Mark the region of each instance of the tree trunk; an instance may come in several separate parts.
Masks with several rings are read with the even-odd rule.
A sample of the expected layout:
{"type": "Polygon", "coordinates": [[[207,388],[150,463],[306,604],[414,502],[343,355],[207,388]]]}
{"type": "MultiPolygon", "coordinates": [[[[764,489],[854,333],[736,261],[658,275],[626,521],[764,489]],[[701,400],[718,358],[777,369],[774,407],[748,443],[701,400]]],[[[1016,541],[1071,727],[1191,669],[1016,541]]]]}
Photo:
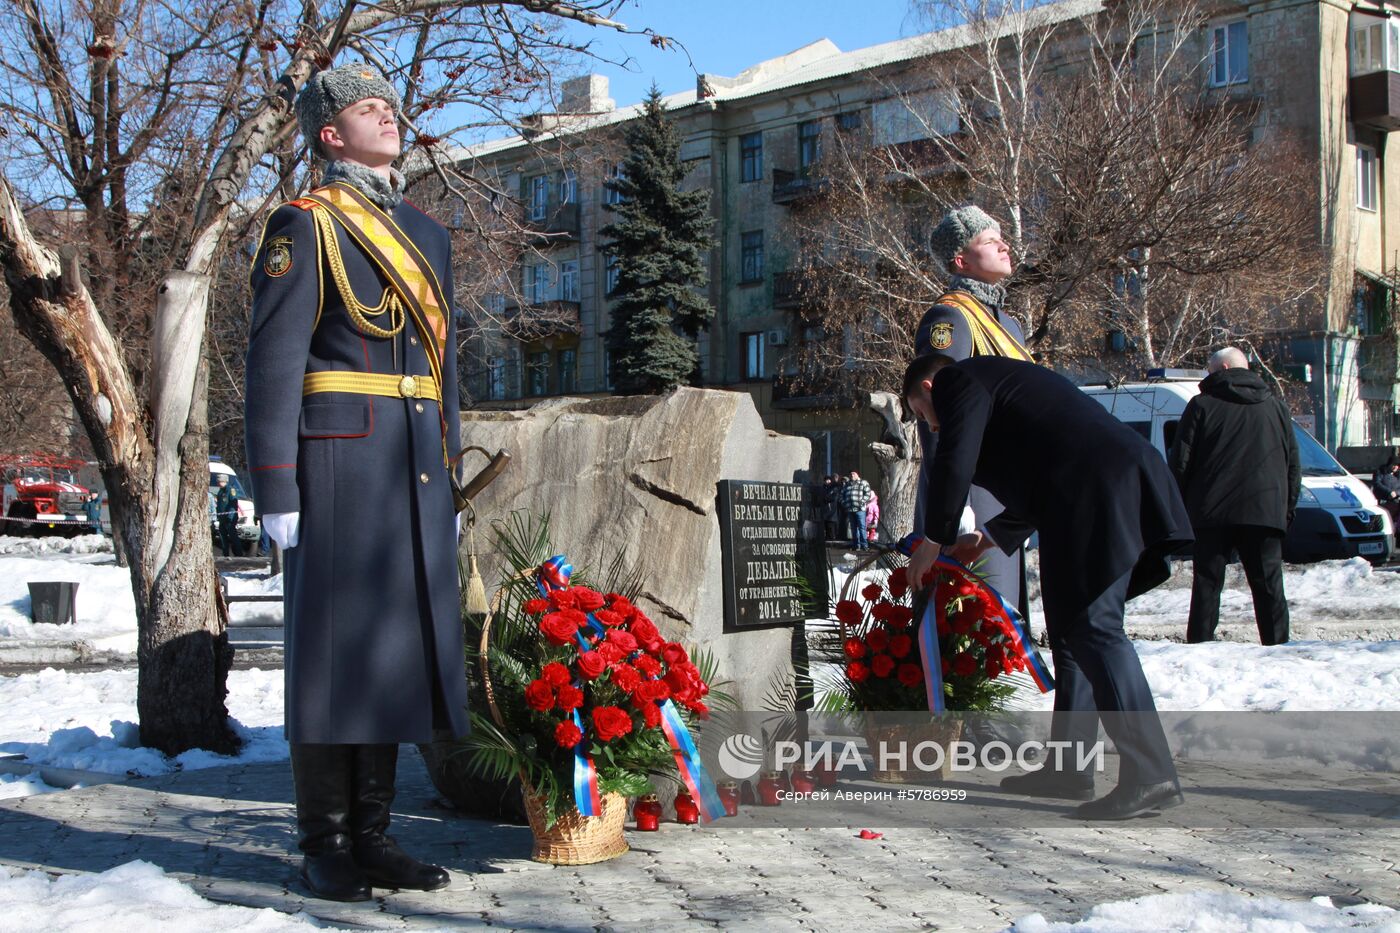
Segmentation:
{"type": "Polygon", "coordinates": [[[81,280],[73,253],[60,257],[34,240],[6,179],[0,174],[0,262],[10,289],[10,307],[18,328],[40,350],[60,374],[94,448],[108,492],[115,532],[127,557],[137,615],[139,679],[138,700],[142,744],[173,755],[197,746],[225,754],[235,751],[239,742],[228,726],[224,702],[231,655],[209,539],[207,504],[207,428],[204,401],[203,337],[208,295],[208,277],[176,272],[159,289],[156,336],[172,373],[158,382],[149,412],[141,406],[118,347],[81,280]],[[179,363],[173,354],[189,354],[179,363]]]}
{"type": "Polygon", "coordinates": [[[913,525],[917,487],[921,464],[920,452],[914,422],[902,422],[900,402],[893,393],[882,392],[869,394],[869,407],[886,421],[882,441],[869,445],[880,469],[879,489],[880,501],[880,539],[897,540],[914,530],[913,525]]]}

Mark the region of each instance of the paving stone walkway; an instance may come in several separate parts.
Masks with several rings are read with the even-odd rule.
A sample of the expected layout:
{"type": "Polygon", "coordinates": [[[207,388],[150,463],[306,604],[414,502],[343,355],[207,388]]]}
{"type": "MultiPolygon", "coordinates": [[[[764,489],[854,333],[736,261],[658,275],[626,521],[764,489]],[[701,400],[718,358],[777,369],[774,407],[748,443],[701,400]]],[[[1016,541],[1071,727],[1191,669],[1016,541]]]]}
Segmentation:
{"type": "Polygon", "coordinates": [[[1371,788],[1378,801],[1366,817],[1303,829],[1192,828],[1164,817],[1100,826],[1070,823],[1030,829],[887,826],[882,840],[857,839],[858,826],[834,828],[769,827],[741,818],[702,828],[665,824],[659,833],[628,833],[632,851],[611,862],[574,869],[530,862],[528,829],[468,819],[442,807],[417,753],[403,750],[393,832],[411,852],[451,868],[453,885],[433,894],[389,892],[364,905],[339,905],[307,898],[296,880],[289,770],[285,762],[202,770],[0,802],[0,863],[52,871],[102,871],[137,858],[159,865],[211,900],[309,914],[337,927],[414,931],[488,927],[561,931],[657,929],[790,930],[920,929],[997,932],[1033,912],[1054,920],[1079,920],[1097,903],[1188,890],[1226,891],[1296,900],[1323,895],[1400,907],[1400,834],[1394,782],[1371,788]]]}

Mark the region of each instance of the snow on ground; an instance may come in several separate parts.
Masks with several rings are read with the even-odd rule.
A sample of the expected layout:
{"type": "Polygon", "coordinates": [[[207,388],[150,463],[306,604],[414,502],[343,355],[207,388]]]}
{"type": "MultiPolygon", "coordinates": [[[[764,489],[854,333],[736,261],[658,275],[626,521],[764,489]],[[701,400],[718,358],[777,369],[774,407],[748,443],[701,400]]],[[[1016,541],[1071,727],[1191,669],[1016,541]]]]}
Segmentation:
{"type": "Polygon", "coordinates": [[[1051,923],[1038,913],[1018,920],[1007,933],[1329,933],[1364,930],[1374,933],[1400,933],[1400,913],[1385,906],[1366,904],[1350,907],[1335,907],[1329,898],[1320,897],[1305,901],[1286,901],[1271,897],[1253,897],[1232,893],[1196,891],[1188,893],[1151,896],[1128,901],[1103,904],[1093,908],[1087,917],[1077,922],[1051,923]]]}
{"type": "Polygon", "coordinates": [[[111,539],[98,533],[73,537],[51,536],[36,537],[0,535],[0,555],[63,555],[112,553],[113,548],[111,539]]]}
{"type": "Polygon", "coordinates": [[[0,929],[60,933],[101,930],[111,933],[206,933],[212,929],[227,933],[277,933],[281,931],[332,930],[343,929],[324,926],[305,914],[289,915],[272,909],[216,904],[199,896],[190,887],[166,875],[158,866],[136,860],[98,874],[52,876],[40,871],[0,868],[0,929]]]}
{"type": "MultiPolygon", "coordinates": [[[[78,673],[47,669],[42,672],[0,677],[0,754],[24,755],[24,762],[52,767],[119,774],[157,775],[172,771],[287,758],[287,748],[283,733],[283,671],[242,670],[230,672],[228,706],[234,727],[246,744],[236,759],[195,749],[170,760],[156,750],[139,746],[136,704],[137,670],[112,670],[78,673]]],[[[14,785],[0,785],[1,797],[14,785]]]]}

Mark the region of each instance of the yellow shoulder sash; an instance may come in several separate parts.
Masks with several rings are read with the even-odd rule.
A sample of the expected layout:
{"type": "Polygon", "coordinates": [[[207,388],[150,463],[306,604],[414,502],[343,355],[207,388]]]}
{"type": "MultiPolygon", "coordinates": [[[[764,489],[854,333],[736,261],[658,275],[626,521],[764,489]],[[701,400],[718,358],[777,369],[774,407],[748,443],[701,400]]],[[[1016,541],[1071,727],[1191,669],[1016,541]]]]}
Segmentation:
{"type": "Polygon", "coordinates": [[[935,304],[956,307],[964,316],[972,336],[974,356],[994,355],[1031,362],[1032,356],[1025,346],[1009,333],[996,317],[992,314],[972,294],[962,291],[951,291],[940,297],[935,304]]]}

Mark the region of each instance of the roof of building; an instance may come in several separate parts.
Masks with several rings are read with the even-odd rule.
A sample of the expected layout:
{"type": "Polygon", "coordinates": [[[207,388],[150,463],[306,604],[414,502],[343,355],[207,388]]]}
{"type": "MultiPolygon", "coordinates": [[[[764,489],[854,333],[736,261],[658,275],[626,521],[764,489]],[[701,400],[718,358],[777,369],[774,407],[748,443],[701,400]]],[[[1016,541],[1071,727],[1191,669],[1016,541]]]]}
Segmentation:
{"type": "MultiPolygon", "coordinates": [[[[701,100],[694,88],[661,97],[666,110],[673,112],[701,103],[734,101],[891,65],[973,44],[981,38],[975,26],[963,25],[845,52],[825,37],[784,55],[758,63],[733,78],[702,73],[714,93],[701,100]]],[[[600,113],[547,115],[559,121],[556,127],[529,138],[514,135],[448,151],[452,158],[481,158],[546,138],[625,122],[641,114],[643,105],[636,103],[600,113]]],[[[1060,0],[1028,9],[1022,14],[1035,26],[1064,22],[1092,15],[1103,8],[1105,0],[1060,0]]],[[[1001,34],[1010,35],[1019,25],[1008,20],[1001,34]]]]}

